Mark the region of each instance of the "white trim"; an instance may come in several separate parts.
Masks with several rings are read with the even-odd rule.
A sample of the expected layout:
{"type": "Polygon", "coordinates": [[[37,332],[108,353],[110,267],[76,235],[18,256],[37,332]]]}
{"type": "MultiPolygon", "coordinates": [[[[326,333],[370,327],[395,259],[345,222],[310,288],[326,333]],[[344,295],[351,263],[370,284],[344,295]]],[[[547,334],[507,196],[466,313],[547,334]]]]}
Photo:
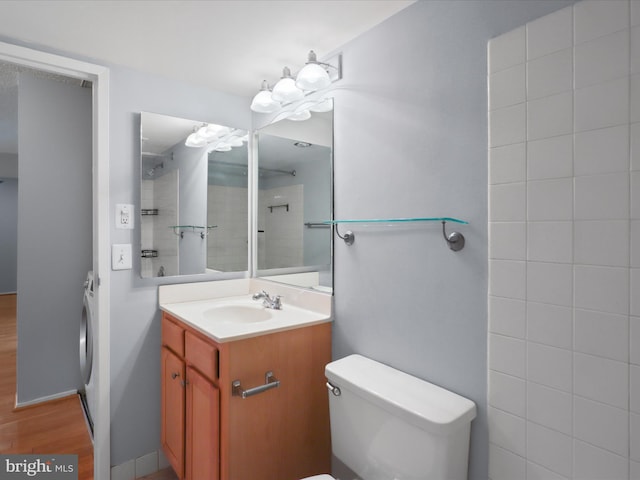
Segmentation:
{"type": "Polygon", "coordinates": [[[90,80],[93,84],[93,225],[94,277],[100,280],[95,289],[96,310],[94,312],[97,325],[97,351],[93,353],[96,376],[97,410],[94,415],[94,480],[107,480],[110,476],[110,366],[109,362],[110,316],[110,273],[109,244],[110,240],[109,203],[109,71],[106,67],[88,63],[11,44],[0,42],[0,60],[26,66],[48,72],[60,74],[75,78],[90,80]]]}
{"type": "Polygon", "coordinates": [[[15,408],[19,409],[31,406],[50,401],[72,396],[78,394],[78,390],[71,390],[43,397],[20,403],[17,398],[17,394],[16,393],[15,408]]]}

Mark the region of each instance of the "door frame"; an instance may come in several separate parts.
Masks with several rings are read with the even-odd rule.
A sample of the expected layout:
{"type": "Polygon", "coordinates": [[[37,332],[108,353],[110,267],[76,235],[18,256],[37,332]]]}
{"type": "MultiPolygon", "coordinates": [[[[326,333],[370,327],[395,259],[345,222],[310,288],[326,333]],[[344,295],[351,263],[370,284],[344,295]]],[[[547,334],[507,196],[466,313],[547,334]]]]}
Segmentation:
{"type": "Polygon", "coordinates": [[[94,479],[105,480],[110,478],[110,367],[109,363],[110,315],[110,267],[109,244],[110,240],[109,201],[109,69],[106,67],[7,43],[0,42],[0,60],[48,72],[92,82],[92,113],[93,123],[92,142],[93,234],[93,267],[95,282],[94,298],[96,303],[94,313],[98,340],[94,354],[94,365],[96,376],[97,410],[94,414],[94,479]]]}

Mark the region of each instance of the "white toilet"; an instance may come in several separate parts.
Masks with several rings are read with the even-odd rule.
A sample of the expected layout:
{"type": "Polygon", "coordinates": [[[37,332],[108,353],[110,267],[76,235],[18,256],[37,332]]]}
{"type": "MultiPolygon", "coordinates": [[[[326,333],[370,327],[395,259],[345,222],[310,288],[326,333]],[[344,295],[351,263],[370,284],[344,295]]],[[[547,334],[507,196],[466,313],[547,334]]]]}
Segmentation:
{"type": "MultiPolygon", "coordinates": [[[[466,398],[375,361],[359,355],[352,355],[328,364],[324,370],[328,380],[332,445],[333,454],[363,480],[467,480],[470,424],[477,414],[475,404],[466,398]]],[[[317,475],[304,480],[335,480],[331,475],[317,475]]]]}

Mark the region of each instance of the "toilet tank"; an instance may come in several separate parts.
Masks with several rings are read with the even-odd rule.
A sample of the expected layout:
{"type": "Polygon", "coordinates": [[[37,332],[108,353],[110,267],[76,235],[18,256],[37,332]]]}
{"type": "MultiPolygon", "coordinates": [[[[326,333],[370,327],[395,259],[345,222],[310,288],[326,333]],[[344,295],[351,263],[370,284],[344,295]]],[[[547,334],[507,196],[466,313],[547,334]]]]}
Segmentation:
{"type": "Polygon", "coordinates": [[[474,402],[447,390],[360,355],[352,355],[328,364],[324,371],[331,386],[339,388],[329,392],[332,445],[333,454],[363,480],[467,480],[470,424],[477,414],[474,402]]]}

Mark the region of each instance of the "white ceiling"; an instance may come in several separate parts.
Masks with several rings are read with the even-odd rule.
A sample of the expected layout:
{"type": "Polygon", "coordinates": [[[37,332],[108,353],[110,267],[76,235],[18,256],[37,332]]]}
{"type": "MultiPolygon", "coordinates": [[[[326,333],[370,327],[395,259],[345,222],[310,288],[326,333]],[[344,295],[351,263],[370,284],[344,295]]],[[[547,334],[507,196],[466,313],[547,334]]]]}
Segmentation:
{"type": "Polygon", "coordinates": [[[305,63],[307,52],[313,48],[320,59],[415,1],[413,0],[129,0],[80,0],[62,1],[2,0],[0,4],[0,35],[16,39],[33,47],[45,46],[66,53],[83,56],[98,62],[108,62],[242,96],[254,96],[263,78],[272,82],[278,79],[284,65],[296,71],[305,63]]]}

